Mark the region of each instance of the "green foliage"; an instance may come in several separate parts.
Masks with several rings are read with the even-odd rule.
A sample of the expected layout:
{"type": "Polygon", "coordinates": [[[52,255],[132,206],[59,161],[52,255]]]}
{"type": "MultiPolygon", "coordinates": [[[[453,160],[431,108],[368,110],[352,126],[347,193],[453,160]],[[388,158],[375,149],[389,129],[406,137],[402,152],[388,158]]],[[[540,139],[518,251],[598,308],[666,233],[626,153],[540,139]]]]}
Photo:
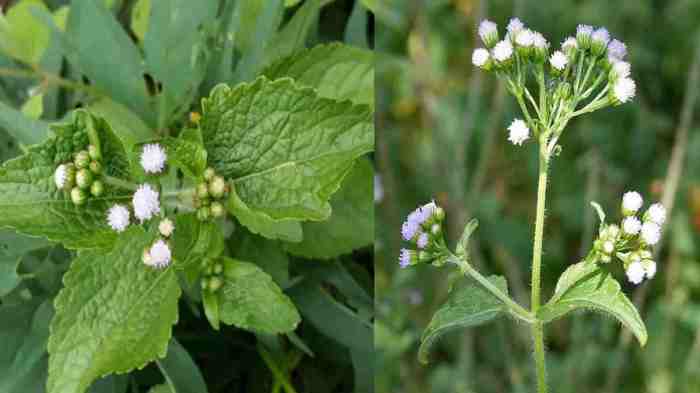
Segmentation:
{"type": "Polygon", "coordinates": [[[47,9],[42,0],[22,0],[12,7],[3,18],[0,30],[0,46],[4,52],[19,60],[29,64],[38,64],[49,44],[50,33],[48,28],[35,18],[32,9],[47,9]]]}
{"type": "Polygon", "coordinates": [[[158,365],[164,375],[169,387],[176,393],[207,393],[208,391],[203,377],[200,371],[186,350],[174,339],[170,341],[166,357],[158,361],[158,365]]]}

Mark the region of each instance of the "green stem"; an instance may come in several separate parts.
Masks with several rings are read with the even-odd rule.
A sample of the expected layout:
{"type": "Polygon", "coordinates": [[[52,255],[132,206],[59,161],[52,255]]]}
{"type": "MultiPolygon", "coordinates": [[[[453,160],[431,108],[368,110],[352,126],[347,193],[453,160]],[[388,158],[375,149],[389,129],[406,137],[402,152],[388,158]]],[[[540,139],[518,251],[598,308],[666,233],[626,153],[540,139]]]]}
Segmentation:
{"type": "Polygon", "coordinates": [[[135,191],[138,187],[138,185],[112,176],[104,175],[102,178],[105,184],[111,185],[120,188],[126,189],[131,191],[135,191]]]}
{"type": "Polygon", "coordinates": [[[517,303],[508,296],[475,269],[464,259],[452,254],[451,253],[449,261],[459,266],[460,270],[475,280],[488,291],[501,301],[512,311],[513,315],[526,322],[531,323],[535,323],[535,318],[533,314],[517,303]]]}
{"type": "MultiPolygon", "coordinates": [[[[536,316],[540,306],[540,296],[541,288],[540,284],[542,247],[543,239],[544,221],[549,157],[549,152],[547,149],[547,143],[549,135],[549,131],[544,131],[540,138],[540,160],[536,214],[532,266],[531,299],[531,313],[536,316]]],[[[545,366],[544,345],[544,332],[543,325],[539,322],[532,324],[532,332],[537,375],[538,393],[547,393],[545,366]]]]}
{"type": "Polygon", "coordinates": [[[538,128],[536,123],[533,120],[531,116],[524,100],[523,99],[522,94],[518,94],[514,96],[516,97],[516,99],[520,106],[523,113],[524,114],[529,125],[533,130],[535,132],[537,132],[538,128]]]}
{"type": "Polygon", "coordinates": [[[279,382],[286,393],[296,393],[295,389],[288,380],[288,378],[272,358],[272,357],[268,351],[260,345],[257,345],[258,352],[261,357],[275,378],[276,382],[279,382]]]}

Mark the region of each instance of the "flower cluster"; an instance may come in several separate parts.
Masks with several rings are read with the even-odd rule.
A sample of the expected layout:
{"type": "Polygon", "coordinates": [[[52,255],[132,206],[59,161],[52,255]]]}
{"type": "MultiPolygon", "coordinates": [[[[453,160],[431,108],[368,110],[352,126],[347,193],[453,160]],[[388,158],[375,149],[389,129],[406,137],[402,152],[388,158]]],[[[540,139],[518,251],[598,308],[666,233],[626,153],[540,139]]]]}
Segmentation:
{"type": "Polygon", "coordinates": [[[175,228],[171,220],[167,218],[163,218],[158,227],[161,237],[155,240],[151,246],[144,249],[142,257],[143,263],[154,268],[163,268],[168,266],[172,259],[172,254],[171,249],[168,243],[168,239],[172,234],[175,228]]]}
{"type": "Polygon", "coordinates": [[[643,199],[638,192],[631,191],[624,194],[621,207],[623,218],[619,225],[615,224],[602,224],[600,230],[598,238],[595,240],[593,252],[597,260],[607,264],[614,256],[622,261],[628,280],[635,284],[641,283],[645,278],[650,279],[655,275],[657,267],[652,258],[651,247],[659,242],[661,235],[661,227],[664,223],[666,218],[665,208],[659,203],[652,204],[642,216],[641,220],[637,216],[643,205],[643,199]]]}
{"type": "Polygon", "coordinates": [[[415,248],[409,249],[402,249],[399,258],[399,263],[402,268],[414,265],[420,262],[430,262],[435,258],[436,254],[435,252],[444,247],[444,240],[442,232],[442,225],[445,215],[444,210],[432,201],[418,208],[409,214],[401,229],[401,234],[403,239],[411,244],[415,248]]]}
{"type": "Polygon", "coordinates": [[[100,177],[102,173],[101,155],[99,147],[95,145],[89,144],[86,150],[81,150],[74,154],[72,162],[67,162],[59,164],[56,168],[54,174],[54,181],[57,188],[70,193],[71,201],[76,205],[82,205],[86,203],[89,196],[99,197],[103,195],[105,190],[104,185],[100,177]]]}
{"type": "Polygon", "coordinates": [[[511,126],[509,140],[516,145],[521,145],[528,137],[531,130],[536,134],[544,130],[560,131],[572,117],[611,105],[626,103],[634,97],[637,85],[630,77],[630,64],[624,60],[627,54],[626,44],[616,39],[612,39],[609,32],[603,27],[597,28],[587,25],[578,25],[575,36],[566,37],[558,49],[550,53],[550,44],[542,34],[526,27],[518,18],[511,18],[505,36],[501,39],[495,22],[485,20],[480,23],[478,32],[485,47],[474,49],[471,63],[484,70],[491,71],[505,81],[509,92],[516,96],[527,121],[516,119],[511,126]],[[528,91],[527,79],[533,75],[540,90],[540,96],[536,97],[528,91]],[[597,91],[593,99],[587,100],[597,91]],[[586,105],[578,109],[580,103],[586,105]],[[534,110],[533,116],[529,107],[534,110]]]}
{"type": "Polygon", "coordinates": [[[197,216],[200,221],[205,221],[211,218],[217,218],[221,217],[225,214],[225,210],[222,201],[231,189],[222,176],[217,175],[213,168],[207,168],[204,173],[204,180],[197,185],[194,204],[197,209],[197,216]]]}
{"type": "Polygon", "coordinates": [[[201,267],[203,274],[201,281],[202,290],[206,291],[215,292],[219,290],[223,284],[223,267],[221,263],[214,261],[210,259],[206,259],[202,261],[201,267]]]}
{"type": "Polygon", "coordinates": [[[161,172],[164,170],[167,159],[167,155],[164,149],[158,144],[147,144],[143,147],[140,159],[141,166],[147,174],[156,174],[161,172]]]}

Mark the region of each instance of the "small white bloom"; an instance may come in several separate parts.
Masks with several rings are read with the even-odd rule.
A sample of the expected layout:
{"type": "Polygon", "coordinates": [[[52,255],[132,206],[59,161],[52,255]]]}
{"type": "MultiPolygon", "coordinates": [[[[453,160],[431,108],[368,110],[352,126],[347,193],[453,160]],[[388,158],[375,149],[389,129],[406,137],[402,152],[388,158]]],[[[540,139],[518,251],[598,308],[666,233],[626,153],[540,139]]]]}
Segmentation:
{"type": "Polygon", "coordinates": [[[610,36],[609,33],[606,29],[601,27],[597,29],[592,33],[591,37],[592,41],[593,41],[600,44],[604,46],[608,46],[607,45],[610,40],[610,36]]]}
{"type": "Polygon", "coordinates": [[[57,167],[55,171],[54,176],[55,183],[57,188],[61,189],[65,186],[67,177],[67,168],[65,164],[62,164],[57,167]]]}
{"type": "Polygon", "coordinates": [[[624,219],[622,223],[622,229],[624,233],[631,235],[636,235],[640,232],[642,225],[640,221],[635,216],[631,216],[624,219]]]}
{"type": "Polygon", "coordinates": [[[508,128],[509,132],[508,140],[515,145],[521,146],[523,142],[529,138],[529,128],[523,120],[519,119],[515,119],[508,128]]]}
{"type": "Polygon", "coordinates": [[[642,282],[646,273],[644,267],[641,262],[631,262],[627,268],[626,274],[630,282],[636,285],[642,282]]]}
{"type": "Polygon", "coordinates": [[[498,37],[497,26],[494,22],[487,20],[483,20],[480,24],[478,29],[478,33],[485,45],[490,46],[497,41],[498,37]]]}
{"type": "Polygon", "coordinates": [[[523,47],[529,47],[533,45],[534,43],[534,35],[532,31],[528,29],[523,29],[518,32],[515,39],[516,44],[523,47]]]}
{"type": "Polygon", "coordinates": [[[636,89],[636,85],[633,79],[627,77],[623,78],[619,78],[615,83],[613,90],[614,97],[621,103],[625,103],[632,99],[635,95],[636,89]]]}
{"type": "Polygon", "coordinates": [[[631,67],[630,63],[623,61],[615,61],[613,64],[613,71],[616,77],[619,78],[628,78],[630,75],[631,71],[631,67]]]}
{"type": "Polygon", "coordinates": [[[663,205],[659,203],[655,203],[648,208],[647,215],[649,220],[659,225],[663,225],[665,221],[666,217],[666,211],[663,205]]]}
{"type": "Polygon", "coordinates": [[[638,211],[641,207],[643,203],[642,196],[638,192],[634,191],[630,191],[623,194],[622,206],[623,210],[629,213],[634,213],[638,211]]]}
{"type": "Polygon", "coordinates": [[[159,222],[159,232],[165,237],[170,237],[175,228],[175,227],[173,223],[170,219],[166,218],[165,218],[159,222]]]}
{"type": "Polygon", "coordinates": [[[132,202],[135,216],[142,222],[151,218],[160,211],[159,193],[152,188],[150,184],[141,184],[133,195],[132,202]]]}
{"type": "Polygon", "coordinates": [[[515,37],[519,31],[520,32],[524,27],[524,24],[517,18],[511,18],[507,26],[507,30],[510,36],[511,37],[515,37]]]}
{"type": "Polygon", "coordinates": [[[150,173],[159,173],[164,169],[167,156],[164,149],[158,144],[148,144],[143,147],[142,153],[140,158],[140,162],[145,172],[150,173]]]}
{"type": "Polygon", "coordinates": [[[603,245],[603,251],[607,254],[611,254],[615,249],[614,243],[611,241],[606,241],[603,245]]]}
{"type": "Polygon", "coordinates": [[[498,42],[495,46],[493,50],[493,55],[496,60],[500,62],[504,62],[511,58],[513,51],[512,44],[508,41],[503,40],[503,41],[498,42]]]}
{"type": "Polygon", "coordinates": [[[573,37],[568,37],[563,41],[562,46],[562,50],[576,49],[578,45],[576,39],[573,37]]]}
{"type": "Polygon", "coordinates": [[[149,251],[150,259],[150,266],[160,268],[168,266],[170,264],[172,256],[171,251],[167,243],[160,239],[152,245],[149,251]]]}
{"type": "Polygon", "coordinates": [[[108,223],[111,228],[117,232],[122,232],[126,229],[130,222],[130,213],[128,209],[124,206],[120,204],[115,204],[109,209],[108,214],[108,223]]]}
{"type": "Polygon", "coordinates": [[[568,60],[566,56],[563,52],[559,51],[555,51],[551,56],[549,60],[550,63],[553,68],[557,70],[562,71],[567,66],[568,60]]]}
{"type": "Polygon", "coordinates": [[[613,39],[608,46],[608,55],[609,59],[612,59],[620,61],[625,57],[627,53],[627,49],[625,44],[617,39],[613,39]]]}
{"type": "Polygon", "coordinates": [[[478,67],[483,67],[488,61],[490,57],[489,51],[483,48],[477,48],[479,49],[475,49],[472,55],[472,64],[478,67]]]}
{"type": "Polygon", "coordinates": [[[657,270],[657,266],[655,261],[650,260],[646,260],[644,264],[644,266],[646,274],[646,278],[648,279],[652,279],[655,275],[657,270]]]}
{"type": "Polygon", "coordinates": [[[577,35],[579,35],[590,36],[593,32],[593,27],[589,25],[585,25],[581,24],[577,26],[577,35]]]}
{"type": "Polygon", "coordinates": [[[538,32],[534,32],[533,35],[533,43],[536,48],[544,50],[545,49],[549,48],[550,44],[549,43],[542,34],[538,32]]]}
{"type": "Polygon", "coordinates": [[[655,223],[651,222],[645,222],[641,228],[641,237],[644,242],[649,245],[655,245],[660,240],[661,234],[661,230],[659,225],[655,223]]]}

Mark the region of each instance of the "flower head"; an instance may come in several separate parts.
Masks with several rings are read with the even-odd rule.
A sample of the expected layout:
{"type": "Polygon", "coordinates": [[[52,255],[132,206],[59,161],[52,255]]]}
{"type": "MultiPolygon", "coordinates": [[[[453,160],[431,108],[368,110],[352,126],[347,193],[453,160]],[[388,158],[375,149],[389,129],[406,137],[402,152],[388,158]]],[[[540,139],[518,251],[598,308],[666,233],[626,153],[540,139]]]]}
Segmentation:
{"type": "Polygon", "coordinates": [[[409,266],[413,263],[414,257],[415,252],[407,249],[401,249],[399,259],[399,264],[401,268],[405,268],[409,266]]]}
{"type": "Polygon", "coordinates": [[[593,27],[589,25],[584,25],[582,24],[577,26],[577,32],[576,36],[577,42],[579,47],[586,49],[590,47],[591,43],[591,36],[593,33],[593,27]]]}
{"type": "Polygon", "coordinates": [[[591,38],[594,43],[597,43],[603,45],[603,48],[607,46],[610,40],[610,35],[607,29],[606,29],[602,27],[597,29],[591,34],[591,38]]]}
{"type": "Polygon", "coordinates": [[[158,227],[160,232],[162,236],[166,237],[170,237],[175,228],[175,227],[173,223],[170,219],[166,218],[162,219],[164,220],[161,220],[158,227]]]}
{"type": "Polygon", "coordinates": [[[631,67],[630,63],[623,61],[616,61],[612,63],[612,71],[614,74],[615,78],[628,78],[630,75],[631,71],[631,67]]]}
{"type": "Polygon", "coordinates": [[[409,216],[409,219],[403,223],[401,231],[402,237],[404,240],[409,241],[414,238],[419,229],[419,224],[409,216]]]}
{"type": "Polygon", "coordinates": [[[150,261],[150,266],[161,268],[168,266],[170,264],[172,256],[171,251],[169,247],[166,242],[161,239],[159,239],[152,245],[149,251],[150,261]]]}
{"type": "Polygon", "coordinates": [[[663,225],[666,219],[666,211],[663,205],[659,203],[654,203],[656,204],[651,205],[647,211],[645,218],[654,223],[658,225],[663,225]]]}
{"type": "Polygon", "coordinates": [[[158,144],[146,144],[143,148],[140,160],[141,165],[146,173],[160,173],[164,169],[167,156],[164,149],[158,144]]]}
{"type": "Polygon", "coordinates": [[[525,47],[529,47],[534,45],[534,41],[535,37],[534,33],[528,29],[521,29],[515,37],[515,43],[520,46],[525,47]]]}
{"type": "Polygon", "coordinates": [[[619,78],[615,83],[613,89],[613,94],[615,99],[620,103],[625,103],[632,99],[635,95],[636,89],[636,83],[631,79],[626,77],[624,78],[619,78]]]}
{"type": "Polygon", "coordinates": [[[109,209],[108,214],[108,223],[111,228],[117,232],[122,232],[126,229],[130,222],[130,213],[128,209],[124,206],[120,204],[115,204],[109,209]]]}
{"type": "Polygon", "coordinates": [[[473,65],[474,65],[481,68],[485,66],[488,62],[490,58],[490,54],[489,54],[488,50],[487,50],[483,48],[477,48],[479,49],[475,49],[472,55],[472,61],[473,65]]]}
{"type": "Polygon", "coordinates": [[[417,246],[419,249],[423,249],[427,247],[429,241],[429,237],[427,233],[421,233],[418,237],[417,242],[417,246]]]}
{"type": "Polygon", "coordinates": [[[549,43],[546,39],[542,34],[538,32],[534,32],[533,35],[533,43],[535,47],[541,50],[545,50],[549,48],[549,43]]]}
{"type": "Polygon", "coordinates": [[[619,61],[623,60],[627,53],[627,49],[625,44],[617,39],[613,39],[608,45],[608,51],[607,51],[609,59],[619,61]]]}
{"type": "Polygon", "coordinates": [[[624,219],[622,223],[622,229],[625,234],[632,235],[636,235],[640,232],[642,225],[640,221],[635,216],[631,216],[624,219]]]}
{"type": "Polygon", "coordinates": [[[657,263],[652,260],[647,260],[643,262],[644,266],[644,267],[647,279],[651,279],[655,276],[657,269],[657,265],[655,264],[657,263]]]}
{"type": "Polygon", "coordinates": [[[623,214],[630,215],[636,213],[641,207],[643,203],[642,196],[638,192],[634,191],[630,191],[623,194],[622,206],[623,214]]]}
{"type": "Polygon", "coordinates": [[[644,242],[649,245],[655,245],[660,240],[661,234],[661,229],[659,225],[655,223],[651,222],[645,222],[641,228],[641,237],[644,242]]]}
{"type": "Polygon", "coordinates": [[[518,35],[516,34],[519,32],[524,28],[524,24],[517,18],[511,18],[507,26],[507,30],[509,35],[509,37],[513,38],[518,35]]]}
{"type": "Polygon", "coordinates": [[[570,36],[569,35],[562,43],[562,50],[567,51],[571,49],[577,49],[577,42],[575,38],[570,36]]]}
{"type": "Polygon", "coordinates": [[[146,183],[139,186],[133,196],[132,201],[135,216],[142,222],[151,218],[156,214],[160,212],[160,208],[159,193],[152,188],[151,185],[146,183]]]}
{"type": "Polygon", "coordinates": [[[523,142],[529,138],[529,128],[523,120],[519,119],[515,119],[508,128],[509,132],[508,140],[515,145],[522,145],[523,142]]]}
{"type": "Polygon", "coordinates": [[[54,175],[54,180],[57,188],[62,189],[63,189],[67,182],[68,175],[67,171],[68,172],[67,168],[65,164],[60,164],[56,169],[54,175]]]}
{"type": "Polygon", "coordinates": [[[630,282],[636,285],[642,282],[644,278],[646,273],[644,267],[641,262],[637,261],[633,261],[635,262],[630,263],[626,270],[626,274],[630,282]]]}
{"type": "Polygon", "coordinates": [[[503,41],[498,42],[495,46],[493,50],[493,57],[499,62],[504,62],[508,60],[512,57],[513,49],[512,44],[508,41],[503,40],[503,41]]]}
{"type": "Polygon", "coordinates": [[[494,46],[498,40],[498,35],[497,26],[494,22],[487,20],[483,20],[480,24],[478,29],[478,33],[482,40],[485,45],[490,48],[494,46]]]}
{"type": "Polygon", "coordinates": [[[555,51],[551,56],[549,60],[550,63],[553,68],[558,71],[563,71],[567,65],[568,61],[568,59],[564,53],[560,51],[555,51]]]}

